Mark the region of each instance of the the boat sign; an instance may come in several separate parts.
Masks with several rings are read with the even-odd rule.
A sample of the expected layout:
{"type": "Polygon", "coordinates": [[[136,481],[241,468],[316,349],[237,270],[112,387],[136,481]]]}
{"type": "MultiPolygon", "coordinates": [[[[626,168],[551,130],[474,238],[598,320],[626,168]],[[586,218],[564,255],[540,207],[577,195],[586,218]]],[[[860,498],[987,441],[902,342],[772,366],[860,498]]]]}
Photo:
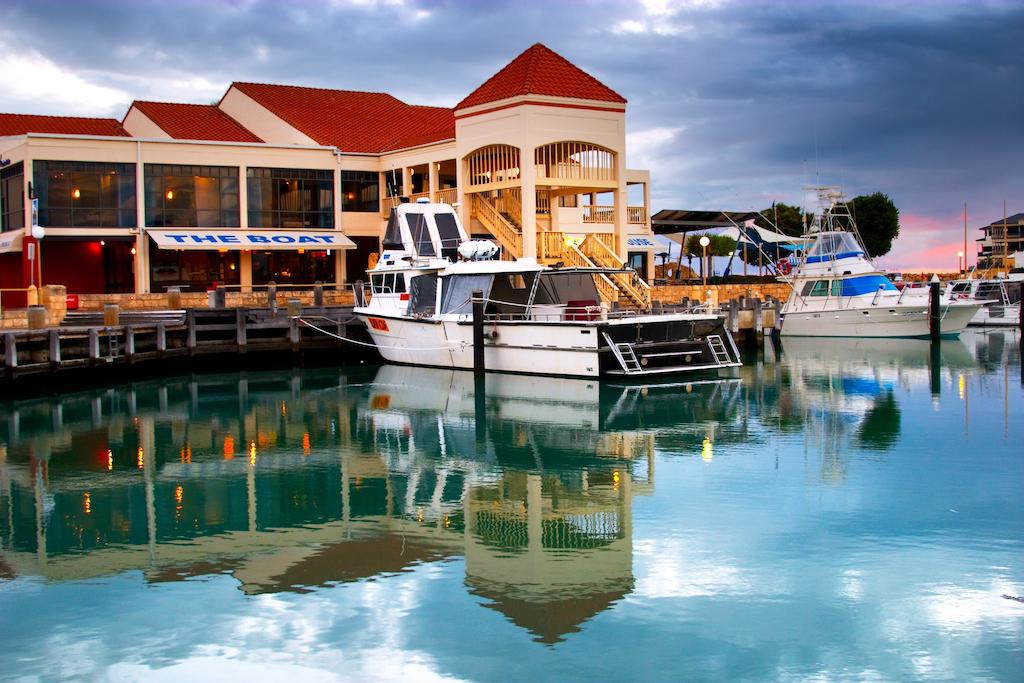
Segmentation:
{"type": "Polygon", "coordinates": [[[389,328],[386,320],[380,318],[370,317],[369,316],[368,321],[369,325],[375,330],[384,332],[388,332],[389,328]]]}

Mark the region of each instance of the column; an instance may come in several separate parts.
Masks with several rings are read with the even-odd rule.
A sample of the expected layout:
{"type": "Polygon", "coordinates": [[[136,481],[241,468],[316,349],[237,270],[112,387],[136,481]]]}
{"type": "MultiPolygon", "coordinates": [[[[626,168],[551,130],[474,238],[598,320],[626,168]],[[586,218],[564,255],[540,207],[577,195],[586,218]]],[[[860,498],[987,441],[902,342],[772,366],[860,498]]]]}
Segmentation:
{"type": "Polygon", "coordinates": [[[520,148],[520,171],[522,204],[521,208],[523,225],[522,242],[522,260],[536,260],[537,252],[536,217],[536,168],[533,149],[529,148],[520,148]]]}
{"type": "Polygon", "coordinates": [[[626,172],[624,154],[618,153],[616,159],[618,186],[613,194],[614,200],[614,216],[615,250],[620,260],[625,263],[627,247],[627,237],[629,228],[627,207],[628,201],[628,193],[625,180],[626,172]]]}
{"type": "MultiPolygon", "coordinates": [[[[248,168],[245,164],[239,166],[239,195],[240,229],[245,230],[249,229],[248,214],[247,172],[248,168]]],[[[242,249],[239,255],[239,283],[241,292],[248,293],[252,291],[252,250],[242,249]]]]}
{"type": "Polygon", "coordinates": [[[411,169],[408,167],[402,167],[402,179],[403,179],[401,195],[406,196],[411,195],[412,191],[411,177],[412,177],[411,169]]]}
{"type": "MultiPolygon", "coordinates": [[[[340,156],[336,156],[337,162],[334,171],[333,191],[334,201],[334,226],[336,230],[343,232],[343,220],[342,216],[343,198],[341,191],[342,184],[341,179],[341,163],[340,156]]],[[[335,270],[334,280],[339,286],[346,281],[345,262],[345,250],[339,249],[331,250],[331,255],[334,260],[335,270]]],[[[379,185],[379,194],[383,194],[384,183],[379,184],[379,185]]]]}
{"type": "Polygon", "coordinates": [[[145,204],[145,182],[144,167],[141,141],[136,141],[136,150],[135,178],[136,190],[136,227],[134,269],[135,289],[136,293],[151,293],[151,285],[149,267],[150,259],[149,242],[145,230],[146,225],[145,204]]]}
{"type": "Polygon", "coordinates": [[[439,162],[431,161],[428,164],[428,179],[430,196],[429,196],[432,202],[437,202],[438,180],[438,170],[439,162]]]}

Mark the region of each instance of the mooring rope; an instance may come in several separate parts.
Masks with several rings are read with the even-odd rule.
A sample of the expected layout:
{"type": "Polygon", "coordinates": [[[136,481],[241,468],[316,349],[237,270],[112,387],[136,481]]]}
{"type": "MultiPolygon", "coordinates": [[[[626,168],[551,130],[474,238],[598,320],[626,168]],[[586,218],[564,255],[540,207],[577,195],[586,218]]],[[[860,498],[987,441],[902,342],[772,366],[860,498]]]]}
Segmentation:
{"type": "Polygon", "coordinates": [[[468,346],[468,342],[461,342],[438,347],[413,347],[383,346],[373,343],[368,343],[342,336],[324,329],[313,324],[301,317],[295,318],[308,327],[333,338],[359,346],[374,348],[384,348],[405,351],[432,351],[443,350],[464,349],[468,346]]]}

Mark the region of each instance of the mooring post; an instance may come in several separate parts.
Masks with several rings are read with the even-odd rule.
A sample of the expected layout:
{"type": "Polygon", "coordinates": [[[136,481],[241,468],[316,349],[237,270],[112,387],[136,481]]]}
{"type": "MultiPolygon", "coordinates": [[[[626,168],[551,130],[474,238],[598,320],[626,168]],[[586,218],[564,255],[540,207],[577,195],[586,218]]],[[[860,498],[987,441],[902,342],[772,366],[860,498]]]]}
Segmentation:
{"type": "Polygon", "coordinates": [[[5,365],[12,372],[18,365],[16,339],[12,333],[8,333],[4,335],[5,365]]]}
{"type": "Polygon", "coordinates": [[[938,276],[933,274],[929,284],[929,320],[930,338],[933,343],[939,342],[941,335],[941,321],[939,301],[940,301],[939,290],[940,283],[938,276]]]}
{"type": "Polygon", "coordinates": [[[246,325],[247,313],[246,309],[240,308],[236,308],[236,332],[235,339],[238,352],[242,354],[246,353],[247,341],[247,332],[246,325]]]}
{"type": "Polygon", "coordinates": [[[195,356],[197,339],[196,327],[195,310],[194,308],[188,308],[186,315],[187,331],[186,346],[190,356],[195,356]]]}
{"type": "Polygon", "coordinates": [[[49,337],[48,341],[49,347],[49,360],[51,369],[56,369],[61,361],[61,351],[59,330],[52,328],[49,331],[49,337]]]}
{"type": "Polygon", "coordinates": [[[277,287],[275,282],[272,281],[267,284],[267,305],[275,316],[276,314],[278,306],[277,301],[277,287]]]}
{"type": "Polygon", "coordinates": [[[484,336],[484,309],[483,294],[482,290],[474,290],[472,294],[472,318],[473,340],[473,362],[474,374],[481,377],[485,371],[484,336]]]}
{"type": "Polygon", "coordinates": [[[91,327],[88,332],[88,353],[90,361],[94,363],[100,359],[99,330],[95,327],[91,327]]]}
{"type": "Polygon", "coordinates": [[[728,303],[728,310],[727,319],[730,332],[734,335],[737,335],[739,330],[739,322],[738,303],[736,299],[731,299],[728,303]]]}
{"type": "Polygon", "coordinates": [[[157,322],[155,330],[155,343],[156,349],[160,354],[162,356],[166,350],[167,346],[166,341],[166,324],[162,322],[157,322]]]}
{"type": "Polygon", "coordinates": [[[324,305],[324,295],[323,284],[319,281],[317,281],[314,286],[313,293],[313,306],[321,309],[324,305]]]}
{"type": "Polygon", "coordinates": [[[763,306],[761,300],[758,298],[754,298],[753,302],[754,320],[754,332],[758,340],[763,339],[763,306]]]}
{"type": "Polygon", "coordinates": [[[169,287],[167,290],[168,309],[181,309],[181,291],[180,287],[169,287]]]}
{"type": "Polygon", "coordinates": [[[932,343],[930,346],[930,388],[933,401],[938,401],[941,391],[941,343],[932,343]]]}
{"type": "Polygon", "coordinates": [[[129,325],[124,327],[125,345],[125,354],[129,363],[130,364],[135,362],[135,328],[129,325]]]}
{"type": "Polygon", "coordinates": [[[222,309],[226,308],[226,286],[222,284],[216,286],[214,294],[214,307],[218,309],[222,309]]]}
{"type": "Polygon", "coordinates": [[[776,299],[772,303],[775,307],[775,328],[772,332],[773,335],[777,337],[782,333],[782,302],[776,299]]]}

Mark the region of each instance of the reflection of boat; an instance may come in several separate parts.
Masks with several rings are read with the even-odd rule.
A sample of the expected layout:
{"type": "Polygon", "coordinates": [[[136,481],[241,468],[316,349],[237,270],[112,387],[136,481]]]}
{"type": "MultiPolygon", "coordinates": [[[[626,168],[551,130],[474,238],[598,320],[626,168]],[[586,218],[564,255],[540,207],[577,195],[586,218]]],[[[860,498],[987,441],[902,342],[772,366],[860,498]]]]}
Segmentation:
{"type": "Polygon", "coordinates": [[[701,313],[650,315],[640,312],[607,310],[599,293],[615,290],[611,280],[635,277],[634,271],[591,268],[550,268],[531,261],[492,260],[496,249],[492,243],[469,240],[453,208],[445,204],[403,204],[392,211],[379,261],[370,272],[372,301],[354,308],[384,358],[390,362],[433,367],[470,368],[474,367],[473,292],[481,291],[484,302],[484,360],[488,371],[582,377],[605,375],[645,376],[740,366],[739,353],[719,316],[701,313]]]}
{"type": "MultiPolygon", "coordinates": [[[[834,337],[929,337],[929,313],[928,290],[897,289],[870,260],[857,232],[856,226],[840,192],[834,187],[815,188],[820,208],[806,237],[814,241],[807,252],[796,258],[789,279],[793,289],[782,311],[784,336],[834,337]]],[[[946,294],[940,302],[942,313],[941,329],[944,336],[955,336],[961,332],[980,306],[977,302],[952,299],[946,294]]]]}
{"type": "Polygon", "coordinates": [[[939,344],[937,357],[933,354],[930,339],[897,339],[867,338],[834,340],[826,343],[810,338],[787,338],[782,341],[783,356],[794,360],[794,364],[803,367],[816,364],[836,370],[851,372],[861,369],[875,371],[886,369],[903,370],[927,368],[937,359],[944,368],[963,369],[975,367],[977,363],[961,339],[944,339],[939,344]]]}
{"type": "Polygon", "coordinates": [[[983,304],[970,321],[969,325],[984,326],[1014,326],[1019,324],[1022,286],[1021,281],[1009,281],[1001,279],[971,279],[950,282],[947,286],[947,295],[957,299],[972,301],[983,304]]]}

